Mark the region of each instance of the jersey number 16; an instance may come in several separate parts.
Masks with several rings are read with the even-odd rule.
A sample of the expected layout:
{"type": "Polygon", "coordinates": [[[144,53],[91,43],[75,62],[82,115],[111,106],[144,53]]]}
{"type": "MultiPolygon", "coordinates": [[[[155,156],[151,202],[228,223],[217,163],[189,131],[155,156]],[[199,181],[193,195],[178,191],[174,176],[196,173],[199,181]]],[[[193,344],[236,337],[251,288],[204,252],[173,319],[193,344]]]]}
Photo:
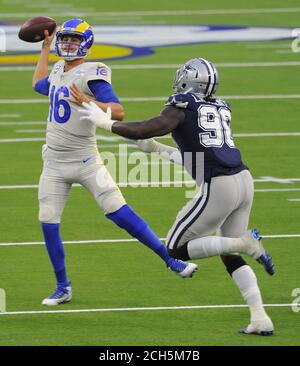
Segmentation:
{"type": "Polygon", "coordinates": [[[50,107],[48,119],[48,123],[52,121],[54,116],[54,120],[59,123],[66,123],[69,119],[71,114],[71,110],[70,106],[67,101],[61,98],[60,100],[61,95],[63,95],[63,97],[69,97],[69,91],[67,87],[63,86],[56,90],[55,91],[55,86],[53,85],[50,92],[50,107]]]}

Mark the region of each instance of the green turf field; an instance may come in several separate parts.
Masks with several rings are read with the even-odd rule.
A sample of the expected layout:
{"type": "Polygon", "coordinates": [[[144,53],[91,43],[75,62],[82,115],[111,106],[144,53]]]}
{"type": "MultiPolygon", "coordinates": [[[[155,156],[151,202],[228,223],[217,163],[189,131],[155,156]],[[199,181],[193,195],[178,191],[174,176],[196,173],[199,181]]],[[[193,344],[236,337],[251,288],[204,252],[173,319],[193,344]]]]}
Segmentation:
{"type": "MultiPolygon", "coordinates": [[[[182,280],[166,269],[160,259],[139,243],[126,241],[131,238],[106,219],[90,195],[81,188],[74,187],[64,212],[62,230],[63,240],[76,242],[65,245],[67,267],[75,296],[70,304],[45,309],[40,303],[54,288],[54,277],[44,246],[39,244],[43,240],[38,219],[37,185],[42,166],[41,152],[48,109],[47,98],[33,92],[31,86],[32,68],[0,68],[0,168],[0,287],[6,290],[6,314],[0,314],[0,345],[186,345],[300,345],[300,312],[293,312],[290,306],[273,306],[289,304],[295,299],[291,296],[293,289],[300,288],[299,276],[300,260],[300,164],[299,143],[300,53],[291,52],[291,40],[262,42],[235,42],[186,45],[154,48],[154,53],[148,56],[106,62],[112,67],[114,89],[123,101],[127,121],[147,118],[160,112],[166,98],[172,93],[171,86],[176,66],[193,57],[204,57],[217,64],[221,79],[218,95],[227,96],[232,108],[232,126],[236,144],[241,149],[244,161],[250,168],[255,180],[256,193],[249,227],[258,227],[263,235],[275,236],[264,240],[264,245],[271,254],[276,266],[276,275],[270,278],[258,264],[247,258],[256,272],[265,304],[273,304],[267,310],[275,325],[275,335],[271,337],[247,336],[238,334],[238,330],[249,323],[248,309],[243,307],[204,308],[151,310],[131,310],[135,308],[228,305],[244,305],[243,299],[218,258],[198,261],[199,271],[192,280],[182,280]],[[85,312],[61,313],[61,310],[81,310],[85,312]],[[126,309],[131,311],[103,311],[103,309],[126,309]],[[103,239],[102,243],[77,243],[103,239]],[[138,97],[149,98],[144,101],[132,101],[138,97]],[[37,313],[46,309],[57,313],[37,313]],[[124,65],[138,65],[132,68],[124,69],[124,65]]],[[[137,24],[192,24],[300,27],[298,1],[253,1],[248,4],[230,0],[225,3],[219,0],[209,3],[201,1],[115,1],[104,3],[93,0],[84,8],[81,0],[70,0],[67,11],[89,12],[85,19],[92,24],[137,24]],[[186,11],[195,10],[195,14],[168,14],[167,10],[186,11]],[[92,15],[93,12],[106,12],[106,16],[92,15]],[[200,9],[214,11],[201,14],[200,9]]],[[[129,187],[121,188],[127,201],[152,227],[161,238],[165,237],[178,211],[186,201],[186,187],[129,187]]],[[[0,0],[0,22],[21,23],[35,14],[50,15],[60,21],[67,19],[59,11],[59,1],[52,2],[47,9],[47,2],[0,0]]],[[[99,140],[99,150],[118,153],[119,138],[113,141],[99,140]]],[[[172,144],[171,138],[167,137],[159,141],[172,144]]]]}

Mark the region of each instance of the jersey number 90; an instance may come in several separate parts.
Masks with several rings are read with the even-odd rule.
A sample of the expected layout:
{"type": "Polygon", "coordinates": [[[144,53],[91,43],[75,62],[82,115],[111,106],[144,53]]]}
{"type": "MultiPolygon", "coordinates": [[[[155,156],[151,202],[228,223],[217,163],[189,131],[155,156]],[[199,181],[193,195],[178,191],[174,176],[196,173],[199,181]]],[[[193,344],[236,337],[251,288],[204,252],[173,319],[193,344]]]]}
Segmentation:
{"type": "Polygon", "coordinates": [[[206,147],[214,147],[221,148],[225,144],[232,148],[236,147],[231,136],[230,124],[231,116],[230,111],[226,108],[218,108],[214,106],[200,106],[198,110],[198,126],[205,132],[199,133],[200,144],[206,147]]]}
{"type": "Polygon", "coordinates": [[[56,122],[61,123],[66,123],[69,119],[71,114],[71,110],[70,106],[67,101],[61,98],[61,96],[64,97],[69,97],[69,91],[67,87],[63,86],[56,90],[54,84],[51,89],[50,96],[50,108],[49,113],[48,122],[50,122],[54,119],[56,122]]]}

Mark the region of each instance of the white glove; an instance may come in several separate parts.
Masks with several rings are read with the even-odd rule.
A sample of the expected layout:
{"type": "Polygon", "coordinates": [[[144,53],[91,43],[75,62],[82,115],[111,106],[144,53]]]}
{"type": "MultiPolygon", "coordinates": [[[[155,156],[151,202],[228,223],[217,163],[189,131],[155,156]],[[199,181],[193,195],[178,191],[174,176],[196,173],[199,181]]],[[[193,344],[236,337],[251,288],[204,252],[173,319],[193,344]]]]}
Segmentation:
{"type": "Polygon", "coordinates": [[[85,109],[80,109],[79,111],[85,115],[81,117],[80,116],[80,120],[86,119],[90,120],[93,123],[98,127],[108,131],[111,132],[112,128],[112,124],[113,125],[115,121],[111,120],[111,108],[109,107],[107,108],[107,112],[105,112],[100,108],[93,102],[92,101],[88,103],[84,102],[82,104],[85,109]]]}
{"type": "Polygon", "coordinates": [[[134,141],[142,151],[149,153],[154,152],[160,152],[157,148],[157,143],[153,138],[149,138],[149,139],[140,140],[136,140],[134,141]]]}
{"type": "Polygon", "coordinates": [[[179,165],[183,165],[181,153],[180,152],[177,148],[157,142],[155,139],[151,138],[150,139],[138,140],[135,141],[136,143],[142,151],[149,153],[153,152],[157,153],[164,158],[179,165]]]}

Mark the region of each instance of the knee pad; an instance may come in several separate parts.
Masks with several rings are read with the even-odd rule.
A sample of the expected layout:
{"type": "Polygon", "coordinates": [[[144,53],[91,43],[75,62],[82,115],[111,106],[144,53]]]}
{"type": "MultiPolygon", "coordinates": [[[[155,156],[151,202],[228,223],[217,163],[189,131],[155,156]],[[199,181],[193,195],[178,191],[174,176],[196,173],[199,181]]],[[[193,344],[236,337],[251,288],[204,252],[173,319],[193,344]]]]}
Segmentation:
{"type": "Polygon", "coordinates": [[[96,199],[100,205],[103,209],[106,215],[117,211],[123,206],[127,203],[126,202],[122,194],[119,189],[114,189],[107,192],[106,192],[97,198],[96,199]]]}
{"type": "Polygon", "coordinates": [[[226,267],[227,270],[230,275],[231,276],[234,271],[241,267],[245,265],[247,265],[247,263],[241,256],[237,255],[230,255],[226,256],[224,254],[221,258],[226,267]]]}
{"type": "Polygon", "coordinates": [[[176,248],[172,248],[172,249],[168,247],[167,250],[169,255],[174,258],[176,259],[187,260],[191,259],[189,256],[187,249],[187,244],[189,243],[185,243],[185,244],[181,246],[176,248]]]}
{"type": "Polygon", "coordinates": [[[45,223],[59,223],[60,221],[60,217],[57,217],[55,210],[53,207],[44,203],[40,203],[39,214],[39,221],[45,223]]]}

